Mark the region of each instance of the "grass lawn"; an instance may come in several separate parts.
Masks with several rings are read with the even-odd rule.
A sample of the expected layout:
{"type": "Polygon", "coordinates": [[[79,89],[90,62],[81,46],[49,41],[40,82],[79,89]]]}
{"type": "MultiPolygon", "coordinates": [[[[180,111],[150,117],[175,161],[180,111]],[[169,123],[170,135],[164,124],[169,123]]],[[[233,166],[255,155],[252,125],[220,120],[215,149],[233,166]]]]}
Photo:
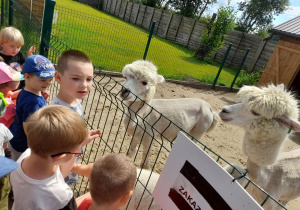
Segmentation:
{"type": "MultiPolygon", "coordinates": [[[[59,11],[57,24],[53,25],[53,32],[54,36],[61,40],[73,49],[79,49],[86,53],[92,60],[94,65],[104,70],[120,72],[125,65],[143,57],[148,39],[149,32],[141,27],[130,24],[118,18],[72,0],[56,0],[56,5],[55,10],[59,11]]],[[[220,64],[209,60],[205,62],[193,58],[194,51],[191,51],[184,47],[154,35],[152,39],[146,59],[151,61],[159,68],[158,72],[167,78],[184,80],[191,77],[203,82],[212,84],[219,69],[220,64]]],[[[224,67],[222,71],[217,84],[222,84],[230,86],[235,74],[234,70],[224,67]]]]}

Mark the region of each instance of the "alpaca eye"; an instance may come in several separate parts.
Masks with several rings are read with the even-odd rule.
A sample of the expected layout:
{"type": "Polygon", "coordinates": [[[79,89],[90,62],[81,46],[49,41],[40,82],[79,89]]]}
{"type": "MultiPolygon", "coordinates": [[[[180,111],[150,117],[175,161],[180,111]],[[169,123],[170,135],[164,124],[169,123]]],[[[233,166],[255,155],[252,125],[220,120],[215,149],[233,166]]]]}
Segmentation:
{"type": "Polygon", "coordinates": [[[251,109],[251,113],[256,116],[260,116],[261,115],[256,112],[252,110],[251,109]]]}
{"type": "Polygon", "coordinates": [[[144,85],[147,85],[149,83],[145,81],[140,82],[144,85]]]}

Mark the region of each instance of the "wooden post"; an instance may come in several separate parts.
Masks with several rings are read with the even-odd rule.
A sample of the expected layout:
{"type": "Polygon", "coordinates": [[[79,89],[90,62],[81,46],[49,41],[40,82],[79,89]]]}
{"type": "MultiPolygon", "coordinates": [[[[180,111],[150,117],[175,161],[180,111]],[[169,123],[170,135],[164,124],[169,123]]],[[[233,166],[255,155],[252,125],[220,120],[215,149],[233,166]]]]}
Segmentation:
{"type": "Polygon", "coordinates": [[[280,48],[276,47],[276,53],[275,51],[276,55],[276,83],[278,86],[279,82],[279,69],[280,71],[279,67],[279,63],[280,65],[279,60],[279,49],[280,48]]]}
{"type": "Polygon", "coordinates": [[[253,72],[255,65],[257,62],[264,48],[267,41],[266,40],[262,40],[259,46],[258,50],[257,50],[252,62],[251,63],[249,67],[249,71],[252,72],[253,72]]]}

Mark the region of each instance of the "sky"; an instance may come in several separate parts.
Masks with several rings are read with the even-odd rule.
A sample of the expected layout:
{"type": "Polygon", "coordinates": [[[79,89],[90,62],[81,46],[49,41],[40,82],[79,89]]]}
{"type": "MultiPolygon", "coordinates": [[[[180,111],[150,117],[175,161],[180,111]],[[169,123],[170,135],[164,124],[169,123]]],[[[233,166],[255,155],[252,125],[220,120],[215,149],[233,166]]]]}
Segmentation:
{"type": "MultiPolygon", "coordinates": [[[[293,18],[300,15],[300,0],[290,0],[290,8],[282,14],[278,16],[275,16],[275,20],[273,22],[274,26],[276,26],[293,18]]],[[[214,4],[206,11],[211,14],[213,13],[216,13],[219,6],[222,5],[226,5],[228,4],[228,0],[218,0],[218,3],[214,4]]],[[[237,9],[237,3],[244,0],[231,0],[230,3],[231,1],[230,5],[235,6],[237,9]]],[[[239,15],[239,13],[236,14],[239,15]]]]}

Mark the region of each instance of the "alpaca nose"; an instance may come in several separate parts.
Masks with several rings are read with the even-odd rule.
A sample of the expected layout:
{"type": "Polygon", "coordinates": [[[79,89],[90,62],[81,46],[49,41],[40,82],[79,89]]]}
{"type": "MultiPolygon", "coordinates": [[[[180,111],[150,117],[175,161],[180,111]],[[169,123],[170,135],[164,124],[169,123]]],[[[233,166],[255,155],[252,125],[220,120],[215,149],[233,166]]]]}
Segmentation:
{"type": "Polygon", "coordinates": [[[121,93],[121,97],[124,98],[125,98],[129,95],[130,91],[127,89],[123,87],[122,88],[121,93]]]}

